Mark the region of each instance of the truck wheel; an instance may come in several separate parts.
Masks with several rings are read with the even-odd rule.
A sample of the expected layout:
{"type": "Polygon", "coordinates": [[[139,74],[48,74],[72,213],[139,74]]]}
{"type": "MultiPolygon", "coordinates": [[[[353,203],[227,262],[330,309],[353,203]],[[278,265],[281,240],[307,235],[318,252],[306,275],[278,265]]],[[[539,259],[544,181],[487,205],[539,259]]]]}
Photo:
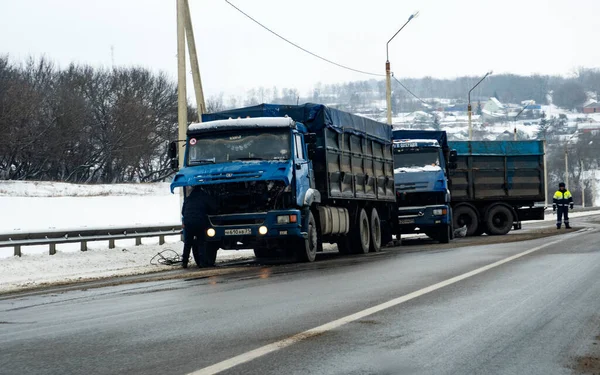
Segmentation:
{"type": "Polygon", "coordinates": [[[381,222],[376,208],[373,208],[371,212],[370,225],[370,252],[378,252],[381,250],[382,234],[381,222]]]}
{"type": "Polygon", "coordinates": [[[309,212],[307,232],[308,235],[307,238],[300,241],[296,248],[296,252],[297,260],[301,262],[312,262],[315,260],[318,247],[318,234],[315,220],[312,212],[309,212]]]}
{"type": "Polygon", "coordinates": [[[194,253],[194,258],[198,266],[202,268],[209,267],[213,267],[215,266],[217,254],[219,247],[217,244],[211,243],[204,243],[204,252],[200,253],[199,249],[195,246],[193,248],[194,253]],[[198,255],[198,257],[195,256],[198,255]]]}
{"type": "Polygon", "coordinates": [[[478,221],[477,214],[474,209],[468,206],[460,206],[454,210],[453,214],[454,228],[461,228],[466,225],[467,227],[467,236],[472,236],[477,231],[478,225],[478,221]]]}
{"type": "Polygon", "coordinates": [[[486,218],[487,233],[491,235],[503,235],[508,233],[512,227],[514,218],[511,210],[507,207],[503,205],[497,205],[488,210],[486,218]]]}
{"type": "Polygon", "coordinates": [[[353,252],[357,254],[366,254],[369,252],[371,235],[369,223],[369,218],[364,208],[360,210],[360,211],[357,223],[355,228],[353,228],[354,235],[351,244],[353,248],[353,252]]]}

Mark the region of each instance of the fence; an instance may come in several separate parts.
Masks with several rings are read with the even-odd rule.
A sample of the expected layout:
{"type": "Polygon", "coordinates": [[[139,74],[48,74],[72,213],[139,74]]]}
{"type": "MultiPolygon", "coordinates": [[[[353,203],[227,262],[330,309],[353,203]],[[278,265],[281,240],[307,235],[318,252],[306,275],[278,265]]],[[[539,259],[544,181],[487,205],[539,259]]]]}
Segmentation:
{"type": "Polygon", "coordinates": [[[109,248],[115,248],[115,240],[130,239],[136,239],[136,246],[141,244],[142,238],[159,237],[159,245],[165,244],[165,236],[181,235],[182,230],[181,225],[168,225],[166,226],[161,226],[141,228],[121,227],[67,231],[56,231],[28,233],[0,234],[0,248],[5,247],[14,247],[14,256],[21,256],[21,246],[49,245],[49,254],[52,255],[56,253],[56,245],[67,243],[81,243],[81,251],[87,251],[87,243],[94,241],[109,241],[109,248]]]}

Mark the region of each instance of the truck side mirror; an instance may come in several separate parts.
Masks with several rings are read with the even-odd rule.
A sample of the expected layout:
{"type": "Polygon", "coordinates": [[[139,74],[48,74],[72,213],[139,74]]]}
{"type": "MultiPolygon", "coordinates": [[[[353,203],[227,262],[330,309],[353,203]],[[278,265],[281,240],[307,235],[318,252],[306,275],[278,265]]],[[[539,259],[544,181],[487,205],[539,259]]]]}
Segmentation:
{"type": "Polygon", "coordinates": [[[449,153],[449,162],[452,163],[456,163],[458,161],[458,157],[457,152],[456,150],[451,150],[449,153]]]}
{"type": "Polygon", "coordinates": [[[173,141],[169,143],[168,148],[168,157],[169,159],[173,159],[177,158],[177,141],[173,141]]]}
{"type": "Polygon", "coordinates": [[[170,168],[175,171],[179,170],[178,149],[178,143],[177,141],[173,141],[169,143],[167,153],[168,153],[168,157],[170,160],[170,168]]]}

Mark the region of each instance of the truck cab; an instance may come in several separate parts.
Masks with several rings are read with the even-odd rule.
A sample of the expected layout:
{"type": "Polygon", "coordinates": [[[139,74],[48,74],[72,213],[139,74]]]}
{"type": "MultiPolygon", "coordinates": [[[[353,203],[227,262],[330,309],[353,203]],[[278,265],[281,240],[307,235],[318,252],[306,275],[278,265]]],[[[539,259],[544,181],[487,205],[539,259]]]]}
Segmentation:
{"type": "Polygon", "coordinates": [[[448,182],[448,169],[454,164],[449,159],[454,159],[457,154],[448,149],[444,132],[417,132],[400,130],[394,132],[393,150],[394,154],[394,176],[398,210],[398,235],[416,233],[423,233],[435,240],[447,244],[453,236],[451,200],[448,182]],[[417,138],[424,135],[429,138],[417,138]]]}
{"type": "Polygon", "coordinates": [[[184,166],[176,175],[171,185],[171,191],[179,187],[185,188],[186,196],[194,189],[200,188],[214,199],[218,207],[217,211],[209,214],[210,226],[206,229],[205,238],[208,243],[223,249],[253,248],[260,253],[282,241],[291,237],[302,239],[306,232],[302,220],[302,210],[306,205],[307,196],[314,186],[312,164],[308,157],[309,148],[305,138],[312,139],[304,126],[288,117],[242,118],[213,121],[189,125],[185,143],[184,166]]]}

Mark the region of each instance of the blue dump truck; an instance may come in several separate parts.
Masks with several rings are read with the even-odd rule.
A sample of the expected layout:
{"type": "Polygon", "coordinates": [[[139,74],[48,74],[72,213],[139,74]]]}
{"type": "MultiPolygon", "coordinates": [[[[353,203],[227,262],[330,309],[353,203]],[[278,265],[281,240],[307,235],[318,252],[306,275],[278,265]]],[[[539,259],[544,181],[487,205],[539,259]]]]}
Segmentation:
{"type": "Polygon", "coordinates": [[[531,220],[543,220],[545,207],[535,204],[545,201],[545,180],[544,147],[543,141],[449,141],[449,147],[455,149],[458,154],[456,167],[450,170],[450,188],[454,227],[467,226],[467,235],[480,235],[484,233],[492,235],[504,235],[512,229],[521,229],[521,222],[531,220]]]}
{"type": "Polygon", "coordinates": [[[522,221],[544,219],[544,208],[535,204],[545,200],[544,171],[544,147],[542,141],[462,141],[448,142],[445,131],[419,131],[397,130],[393,132],[394,144],[395,180],[398,205],[398,233],[424,233],[436,240],[445,243],[452,239],[453,229],[466,227],[466,235],[473,236],[484,234],[499,235],[508,233],[512,228],[520,230],[522,221]]]}
{"type": "Polygon", "coordinates": [[[398,235],[413,233],[424,233],[430,237],[442,243],[447,243],[452,239],[453,233],[451,202],[451,197],[448,185],[448,175],[456,160],[456,151],[449,149],[446,132],[440,131],[394,130],[393,135],[394,174],[398,208],[398,235]]]}
{"type": "MultiPolygon", "coordinates": [[[[184,188],[187,196],[192,189],[201,189],[218,203],[218,212],[209,215],[210,225],[205,234],[208,245],[207,251],[213,264],[218,249],[253,249],[258,258],[291,253],[300,261],[313,261],[325,242],[337,244],[341,253],[363,253],[379,251],[382,245],[391,241],[396,220],[392,149],[392,130],[388,125],[317,104],[293,105],[261,105],[204,115],[203,122],[189,126],[185,142],[184,167],[176,173],[171,185],[171,191],[179,187],[184,188]]],[[[173,142],[168,150],[174,167],[177,163],[179,148],[173,142]]]]}

